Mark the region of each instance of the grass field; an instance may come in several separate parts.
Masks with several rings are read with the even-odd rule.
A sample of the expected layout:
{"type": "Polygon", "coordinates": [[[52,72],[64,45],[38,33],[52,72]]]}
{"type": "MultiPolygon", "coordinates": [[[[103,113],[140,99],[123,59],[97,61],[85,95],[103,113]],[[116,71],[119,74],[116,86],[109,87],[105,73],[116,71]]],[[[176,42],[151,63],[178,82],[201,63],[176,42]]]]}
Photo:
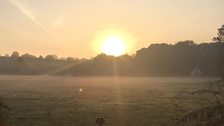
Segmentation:
{"type": "Polygon", "coordinates": [[[98,116],[103,116],[106,121],[106,126],[172,126],[178,118],[184,114],[181,109],[188,111],[190,111],[199,107],[208,105],[213,100],[207,96],[197,96],[190,94],[195,90],[206,88],[208,80],[204,78],[154,78],[138,77],[134,78],[124,77],[60,77],[38,76],[0,76],[0,100],[10,107],[10,111],[8,112],[10,124],[14,126],[95,126],[95,118],[98,116]],[[176,107],[177,103],[181,108],[176,107]]]}

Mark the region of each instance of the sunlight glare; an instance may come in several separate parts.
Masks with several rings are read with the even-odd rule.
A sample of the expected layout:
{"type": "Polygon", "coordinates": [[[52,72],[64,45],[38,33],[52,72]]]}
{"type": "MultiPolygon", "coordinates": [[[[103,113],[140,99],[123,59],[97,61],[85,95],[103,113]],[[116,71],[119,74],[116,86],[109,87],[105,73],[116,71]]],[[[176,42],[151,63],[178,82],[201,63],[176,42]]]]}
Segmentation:
{"type": "Polygon", "coordinates": [[[108,55],[119,56],[125,53],[126,49],[126,46],[124,40],[121,38],[113,36],[109,37],[103,42],[103,43],[101,48],[103,53],[107,54],[108,55]]]}
{"type": "Polygon", "coordinates": [[[103,30],[96,34],[96,35],[93,40],[92,47],[93,45],[93,49],[97,54],[101,53],[105,53],[106,55],[117,56],[115,57],[130,53],[131,52],[134,45],[134,43],[135,39],[126,31],[122,30],[103,30]]]}

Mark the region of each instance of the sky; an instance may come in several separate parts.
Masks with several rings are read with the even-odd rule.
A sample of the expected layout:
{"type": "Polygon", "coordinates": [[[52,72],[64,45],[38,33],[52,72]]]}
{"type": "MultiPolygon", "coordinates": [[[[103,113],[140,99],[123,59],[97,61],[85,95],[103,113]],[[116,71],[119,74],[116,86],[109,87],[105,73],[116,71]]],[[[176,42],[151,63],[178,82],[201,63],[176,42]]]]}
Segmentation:
{"type": "Polygon", "coordinates": [[[12,51],[17,51],[21,53],[29,53],[37,56],[39,55],[56,54],[61,57],[67,57],[69,56],[81,58],[88,58],[96,56],[99,52],[95,50],[98,37],[103,35],[109,31],[112,31],[123,34],[128,37],[132,46],[126,53],[132,55],[139,49],[146,47],[153,43],[174,43],[183,40],[193,40],[198,43],[205,42],[210,42],[213,37],[217,35],[217,30],[224,22],[224,6],[224,0],[0,0],[0,55],[11,54],[12,51]]]}

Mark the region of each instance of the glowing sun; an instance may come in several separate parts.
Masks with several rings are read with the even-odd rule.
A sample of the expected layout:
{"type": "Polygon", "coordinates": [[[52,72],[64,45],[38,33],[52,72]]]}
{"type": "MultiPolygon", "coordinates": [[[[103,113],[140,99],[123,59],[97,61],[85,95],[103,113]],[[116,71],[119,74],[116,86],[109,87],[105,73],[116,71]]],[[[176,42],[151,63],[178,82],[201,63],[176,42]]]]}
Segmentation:
{"type": "Polygon", "coordinates": [[[119,56],[125,53],[126,51],[127,46],[125,41],[122,38],[114,36],[109,36],[111,37],[107,37],[103,42],[101,46],[101,51],[106,54],[109,55],[115,56],[119,56]]]}
{"type": "Polygon", "coordinates": [[[135,40],[136,42],[135,38],[126,31],[125,30],[117,29],[107,29],[109,30],[104,30],[100,31],[94,35],[93,39],[91,43],[92,43],[92,47],[93,51],[97,53],[98,54],[103,53],[107,55],[116,56],[116,57],[119,56],[132,52],[132,50],[134,46],[135,40]]]}

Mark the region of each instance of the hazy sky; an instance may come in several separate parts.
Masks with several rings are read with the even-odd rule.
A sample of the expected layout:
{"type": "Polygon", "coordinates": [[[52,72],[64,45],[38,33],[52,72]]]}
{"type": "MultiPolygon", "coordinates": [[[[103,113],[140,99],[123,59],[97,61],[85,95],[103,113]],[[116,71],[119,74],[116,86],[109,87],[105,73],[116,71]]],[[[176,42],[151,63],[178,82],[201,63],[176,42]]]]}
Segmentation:
{"type": "Polygon", "coordinates": [[[197,42],[208,42],[217,33],[217,28],[224,24],[224,0],[0,0],[0,54],[10,53],[14,50],[24,53],[26,52],[37,55],[56,54],[60,56],[87,57],[92,57],[98,53],[94,51],[93,47],[96,36],[103,33],[104,31],[113,30],[125,33],[132,37],[135,45],[128,53],[132,54],[137,50],[143,47],[147,47],[151,43],[159,42],[174,43],[180,40],[193,40],[197,42]]]}

